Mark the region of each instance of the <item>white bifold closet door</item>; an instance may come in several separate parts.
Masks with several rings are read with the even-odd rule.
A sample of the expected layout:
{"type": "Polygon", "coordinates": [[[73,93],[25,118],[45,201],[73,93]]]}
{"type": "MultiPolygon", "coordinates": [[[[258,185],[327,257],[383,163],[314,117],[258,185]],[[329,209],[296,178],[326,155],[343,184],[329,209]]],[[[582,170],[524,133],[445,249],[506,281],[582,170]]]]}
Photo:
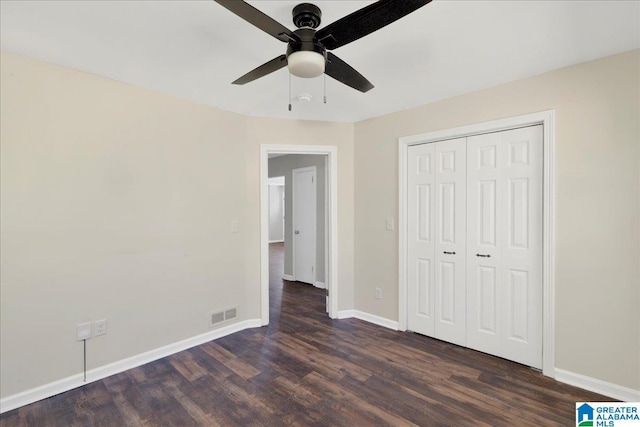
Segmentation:
{"type": "Polygon", "coordinates": [[[542,367],[542,125],[525,128],[413,146],[408,148],[408,267],[408,329],[423,334],[499,356],[538,368],[542,367]]]}
{"type": "Polygon", "coordinates": [[[466,142],[464,138],[409,147],[409,216],[408,227],[409,243],[408,296],[408,329],[465,346],[466,324],[466,287],[465,251],[466,239],[465,232],[466,198],[465,194],[466,142]]]}
{"type": "Polygon", "coordinates": [[[467,346],[482,351],[538,368],[542,366],[542,125],[470,137],[467,140],[468,156],[467,179],[468,208],[467,213],[467,293],[468,311],[467,346]]]}
{"type": "Polygon", "coordinates": [[[409,147],[408,164],[408,186],[407,209],[408,215],[407,230],[408,258],[407,275],[408,287],[407,291],[408,329],[429,336],[435,336],[435,291],[434,287],[435,243],[434,221],[435,217],[435,144],[423,144],[409,147]]]}

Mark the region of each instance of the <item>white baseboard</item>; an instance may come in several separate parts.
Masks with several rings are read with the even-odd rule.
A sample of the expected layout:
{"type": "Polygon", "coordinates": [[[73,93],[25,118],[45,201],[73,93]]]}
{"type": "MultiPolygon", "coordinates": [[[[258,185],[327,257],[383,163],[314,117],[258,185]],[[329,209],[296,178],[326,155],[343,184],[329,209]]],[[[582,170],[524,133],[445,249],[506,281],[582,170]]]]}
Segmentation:
{"type": "Polygon", "coordinates": [[[313,284],[315,288],[326,289],[326,284],[318,281],[313,284]]]}
{"type": "Polygon", "coordinates": [[[0,414],[84,385],[156,360],[201,344],[247,329],[261,327],[261,319],[249,319],[177,342],[106,365],[87,371],[87,381],[83,382],[83,374],[78,374],[16,394],[0,399],[0,414]]]}
{"type": "MultiPolygon", "coordinates": [[[[83,374],[78,374],[16,394],[0,399],[0,414],[87,384],[190,348],[250,328],[262,327],[260,319],[249,319],[143,353],[106,365],[87,371],[87,381],[83,382],[83,374]]],[[[623,401],[631,402],[640,401],[640,391],[614,384],[561,369],[555,367],[555,380],[623,401]]],[[[398,322],[358,310],[344,310],[338,312],[337,319],[355,318],[393,330],[398,330],[398,322]]]]}
{"type": "Polygon", "coordinates": [[[392,320],[368,313],[357,310],[346,310],[338,312],[338,319],[352,318],[356,318],[365,321],[390,329],[397,331],[399,327],[398,322],[392,320]]]}
{"type": "Polygon", "coordinates": [[[555,368],[555,379],[560,382],[575,386],[619,400],[629,402],[636,402],[640,401],[640,391],[614,384],[590,377],[557,368],[555,368]]]}
{"type": "Polygon", "coordinates": [[[269,240],[268,244],[269,242],[269,244],[274,243],[284,243],[284,240],[269,240]]]}
{"type": "Polygon", "coordinates": [[[342,310],[337,313],[337,317],[335,318],[340,319],[355,318],[355,311],[357,310],[342,310]]]}
{"type": "Polygon", "coordinates": [[[294,277],[292,275],[284,274],[283,273],[282,279],[289,281],[295,281],[294,277]]]}

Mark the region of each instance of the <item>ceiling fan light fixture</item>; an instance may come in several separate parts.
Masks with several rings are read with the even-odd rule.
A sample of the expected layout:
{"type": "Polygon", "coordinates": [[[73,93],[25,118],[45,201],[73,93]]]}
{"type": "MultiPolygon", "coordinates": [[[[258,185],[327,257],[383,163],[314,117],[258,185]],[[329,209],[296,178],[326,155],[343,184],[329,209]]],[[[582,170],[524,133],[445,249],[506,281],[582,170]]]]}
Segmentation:
{"type": "Polygon", "coordinates": [[[325,56],[315,51],[299,51],[291,53],[287,58],[289,72],[297,77],[306,78],[313,78],[322,75],[325,71],[325,56]]]}

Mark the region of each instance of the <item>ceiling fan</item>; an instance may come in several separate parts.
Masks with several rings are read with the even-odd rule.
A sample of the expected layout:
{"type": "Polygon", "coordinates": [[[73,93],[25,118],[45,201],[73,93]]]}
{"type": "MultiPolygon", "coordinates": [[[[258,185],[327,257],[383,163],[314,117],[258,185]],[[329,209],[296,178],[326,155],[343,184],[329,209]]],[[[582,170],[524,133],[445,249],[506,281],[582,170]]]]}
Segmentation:
{"type": "Polygon", "coordinates": [[[376,31],[427,4],[433,0],[381,0],[354,12],[318,30],[322,14],[320,8],[310,3],[300,3],[292,9],[293,21],[298,29],[292,31],[259,10],[244,1],[236,0],[215,0],[220,5],[272,36],[288,44],[286,52],[249,72],[231,83],[242,85],[267,75],[287,66],[291,74],[305,78],[317,77],[325,73],[329,76],[361,92],[366,92],[373,88],[373,84],[345,62],[327,50],[334,50],[376,31]]]}

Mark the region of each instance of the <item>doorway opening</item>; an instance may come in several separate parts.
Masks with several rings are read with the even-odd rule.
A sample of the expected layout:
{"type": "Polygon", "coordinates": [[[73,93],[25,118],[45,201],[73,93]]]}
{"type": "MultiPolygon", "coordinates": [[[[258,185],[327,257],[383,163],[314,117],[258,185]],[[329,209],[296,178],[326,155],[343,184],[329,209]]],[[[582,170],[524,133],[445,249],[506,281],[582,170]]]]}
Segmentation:
{"type": "Polygon", "coordinates": [[[261,183],[261,317],[262,325],[270,324],[270,307],[276,314],[272,319],[276,319],[282,303],[287,297],[287,291],[300,286],[313,288],[309,294],[317,296],[319,307],[333,318],[337,315],[337,228],[336,224],[337,208],[337,191],[336,180],[337,152],[336,147],[317,146],[261,145],[260,169],[261,183]],[[284,210],[283,233],[279,235],[279,207],[284,210]],[[283,185],[278,190],[276,177],[284,177],[283,185]]]}

